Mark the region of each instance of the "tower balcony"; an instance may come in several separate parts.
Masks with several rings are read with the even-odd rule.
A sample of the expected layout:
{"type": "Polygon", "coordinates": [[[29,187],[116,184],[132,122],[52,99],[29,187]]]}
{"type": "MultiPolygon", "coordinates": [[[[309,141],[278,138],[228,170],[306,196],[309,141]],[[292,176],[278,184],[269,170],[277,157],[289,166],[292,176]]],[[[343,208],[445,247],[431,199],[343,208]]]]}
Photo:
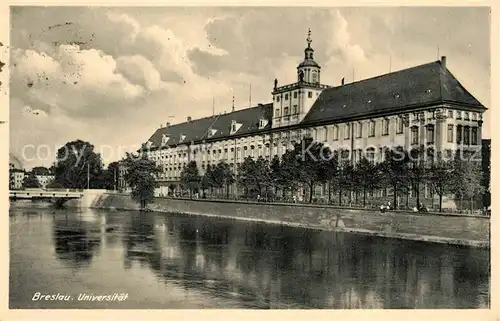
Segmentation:
{"type": "Polygon", "coordinates": [[[301,88],[323,89],[331,88],[333,86],[316,83],[312,83],[304,81],[300,81],[294,83],[278,87],[275,88],[272,93],[273,95],[279,93],[286,92],[294,89],[301,88]]]}

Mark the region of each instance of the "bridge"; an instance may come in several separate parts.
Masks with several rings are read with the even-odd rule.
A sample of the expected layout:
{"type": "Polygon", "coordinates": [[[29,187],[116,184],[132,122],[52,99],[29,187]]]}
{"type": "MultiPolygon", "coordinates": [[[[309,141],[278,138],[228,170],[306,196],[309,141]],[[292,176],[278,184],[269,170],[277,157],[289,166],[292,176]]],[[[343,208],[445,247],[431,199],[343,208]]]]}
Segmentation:
{"type": "Polygon", "coordinates": [[[24,200],[28,199],[33,201],[40,200],[45,200],[55,204],[56,208],[62,206],[67,200],[74,199],[78,199],[84,196],[84,191],[72,190],[51,190],[34,189],[30,190],[9,190],[9,199],[14,201],[19,200],[24,200]]]}

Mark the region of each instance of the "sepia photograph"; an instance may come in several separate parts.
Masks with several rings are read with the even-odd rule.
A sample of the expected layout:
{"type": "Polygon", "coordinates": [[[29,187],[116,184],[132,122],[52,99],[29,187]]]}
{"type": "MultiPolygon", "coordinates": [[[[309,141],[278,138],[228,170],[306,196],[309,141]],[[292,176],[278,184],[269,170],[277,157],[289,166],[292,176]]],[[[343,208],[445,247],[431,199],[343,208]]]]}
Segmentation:
{"type": "Polygon", "coordinates": [[[491,251],[490,247],[491,179],[491,7],[443,7],[314,7],[176,6],[72,6],[10,6],[10,16],[9,73],[9,136],[8,308],[13,310],[34,309],[320,309],[324,310],[393,309],[491,309],[491,251]]]}

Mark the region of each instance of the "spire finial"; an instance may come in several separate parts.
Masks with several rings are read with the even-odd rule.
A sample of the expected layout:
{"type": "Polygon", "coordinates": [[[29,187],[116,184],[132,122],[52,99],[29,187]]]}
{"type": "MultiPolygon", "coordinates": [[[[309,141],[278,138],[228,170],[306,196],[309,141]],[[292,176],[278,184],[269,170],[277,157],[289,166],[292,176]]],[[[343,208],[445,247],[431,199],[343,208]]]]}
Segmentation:
{"type": "Polygon", "coordinates": [[[308,35],[306,39],[309,49],[312,41],[311,36],[311,30],[312,29],[308,28],[308,35]]]}
{"type": "Polygon", "coordinates": [[[235,109],[235,99],[234,92],[233,90],[232,103],[232,110],[234,113],[235,109]]]}

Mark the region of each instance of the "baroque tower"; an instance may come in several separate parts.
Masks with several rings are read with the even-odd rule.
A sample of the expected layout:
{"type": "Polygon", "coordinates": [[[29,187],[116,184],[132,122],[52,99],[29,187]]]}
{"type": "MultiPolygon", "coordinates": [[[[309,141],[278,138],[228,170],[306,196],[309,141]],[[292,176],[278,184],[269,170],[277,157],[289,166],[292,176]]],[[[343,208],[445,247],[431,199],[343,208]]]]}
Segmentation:
{"type": "Polygon", "coordinates": [[[306,38],[307,46],[304,51],[305,56],[303,61],[298,65],[297,70],[297,78],[299,82],[305,82],[315,84],[320,84],[320,70],[321,68],[318,63],[315,62],[313,57],[314,51],[311,46],[312,41],[311,36],[311,31],[309,28],[308,33],[308,37],[306,38]]]}
{"type": "Polygon", "coordinates": [[[311,31],[309,28],[306,40],[307,45],[304,51],[304,59],[297,67],[297,82],[288,85],[278,86],[278,80],[275,79],[273,93],[273,128],[292,125],[300,123],[304,118],[323,89],[329,88],[329,86],[320,84],[320,65],[314,59],[314,51],[311,46],[312,40],[311,35],[311,31]]]}

